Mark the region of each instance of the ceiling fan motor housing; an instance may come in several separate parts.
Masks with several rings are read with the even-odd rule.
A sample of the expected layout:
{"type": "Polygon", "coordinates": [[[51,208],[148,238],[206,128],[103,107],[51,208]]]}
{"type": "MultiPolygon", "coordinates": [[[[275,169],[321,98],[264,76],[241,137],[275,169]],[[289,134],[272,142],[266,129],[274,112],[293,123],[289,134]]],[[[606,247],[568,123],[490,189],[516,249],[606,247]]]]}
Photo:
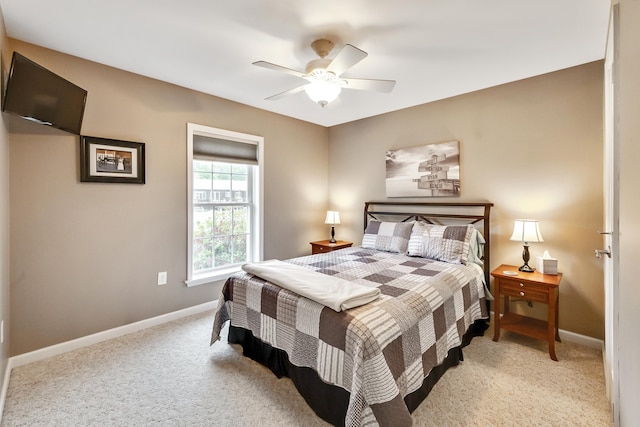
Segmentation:
{"type": "Polygon", "coordinates": [[[311,43],[312,48],[320,58],[325,58],[332,50],[335,44],[329,40],[325,39],[318,39],[311,43]]]}
{"type": "Polygon", "coordinates": [[[314,71],[318,70],[322,70],[322,71],[326,70],[326,69],[332,61],[331,59],[327,58],[321,58],[319,59],[314,59],[307,63],[306,70],[306,74],[313,75],[314,71]]]}

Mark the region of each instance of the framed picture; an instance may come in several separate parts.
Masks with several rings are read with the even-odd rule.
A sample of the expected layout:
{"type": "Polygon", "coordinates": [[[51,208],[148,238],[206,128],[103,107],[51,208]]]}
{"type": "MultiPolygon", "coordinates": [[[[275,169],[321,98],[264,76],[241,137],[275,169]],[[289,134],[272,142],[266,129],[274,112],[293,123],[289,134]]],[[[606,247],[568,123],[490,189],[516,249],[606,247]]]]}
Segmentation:
{"type": "Polygon", "coordinates": [[[437,197],[460,196],[460,184],[459,145],[458,140],[409,148],[386,151],[386,197],[437,197]]]}
{"type": "Polygon", "coordinates": [[[80,144],[80,168],[81,182],[124,183],[145,184],[145,144],[141,143],[86,136],[82,136],[80,144]]]}

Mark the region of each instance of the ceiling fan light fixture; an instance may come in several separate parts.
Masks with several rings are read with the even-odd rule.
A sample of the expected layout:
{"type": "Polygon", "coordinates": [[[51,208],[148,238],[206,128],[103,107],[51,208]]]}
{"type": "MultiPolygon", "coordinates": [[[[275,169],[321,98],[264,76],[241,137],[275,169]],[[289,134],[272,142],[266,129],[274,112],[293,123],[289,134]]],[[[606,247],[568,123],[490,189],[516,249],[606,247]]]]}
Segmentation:
{"type": "Polygon", "coordinates": [[[369,55],[364,51],[346,43],[333,59],[326,57],[335,45],[328,39],[318,39],[311,44],[319,58],[307,62],[305,73],[265,61],[257,61],[252,64],[258,66],[292,75],[307,81],[307,85],[300,85],[288,90],[266,98],[266,100],[277,100],[289,95],[295,94],[304,90],[311,100],[323,107],[335,100],[341,93],[342,88],[383,92],[391,92],[396,82],[392,80],[341,78],[342,74],[361,61],[369,55]]]}
{"type": "Polygon", "coordinates": [[[324,80],[316,80],[303,87],[305,91],[311,100],[317,103],[323,108],[337,98],[341,91],[341,86],[332,82],[324,80]]]}

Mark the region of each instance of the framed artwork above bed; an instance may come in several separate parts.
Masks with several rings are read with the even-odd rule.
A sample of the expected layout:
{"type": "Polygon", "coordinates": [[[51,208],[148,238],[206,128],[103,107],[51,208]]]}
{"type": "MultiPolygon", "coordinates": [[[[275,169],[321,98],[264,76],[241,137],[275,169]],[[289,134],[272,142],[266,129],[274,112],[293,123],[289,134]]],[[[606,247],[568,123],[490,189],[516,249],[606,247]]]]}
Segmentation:
{"type": "Polygon", "coordinates": [[[457,140],[420,146],[386,151],[386,197],[451,197],[460,195],[460,185],[459,144],[457,140]]]}

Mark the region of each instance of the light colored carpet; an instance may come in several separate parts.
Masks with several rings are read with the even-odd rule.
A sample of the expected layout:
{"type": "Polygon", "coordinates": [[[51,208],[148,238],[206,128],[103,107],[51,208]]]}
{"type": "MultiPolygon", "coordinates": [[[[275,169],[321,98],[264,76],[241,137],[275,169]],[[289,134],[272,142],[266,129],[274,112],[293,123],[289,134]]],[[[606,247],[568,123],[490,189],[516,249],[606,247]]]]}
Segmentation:
{"type": "MultiPolygon", "coordinates": [[[[214,312],[206,312],[14,369],[11,376],[2,426],[266,426],[327,426],[311,410],[297,392],[289,379],[277,379],[268,369],[242,356],[240,347],[222,341],[208,347],[214,312]]],[[[490,340],[490,333],[476,339],[464,350],[465,362],[448,371],[414,414],[414,426],[611,426],[611,415],[605,393],[601,352],[569,343],[556,344],[557,363],[549,359],[545,344],[505,332],[498,344],[490,340]]]]}

